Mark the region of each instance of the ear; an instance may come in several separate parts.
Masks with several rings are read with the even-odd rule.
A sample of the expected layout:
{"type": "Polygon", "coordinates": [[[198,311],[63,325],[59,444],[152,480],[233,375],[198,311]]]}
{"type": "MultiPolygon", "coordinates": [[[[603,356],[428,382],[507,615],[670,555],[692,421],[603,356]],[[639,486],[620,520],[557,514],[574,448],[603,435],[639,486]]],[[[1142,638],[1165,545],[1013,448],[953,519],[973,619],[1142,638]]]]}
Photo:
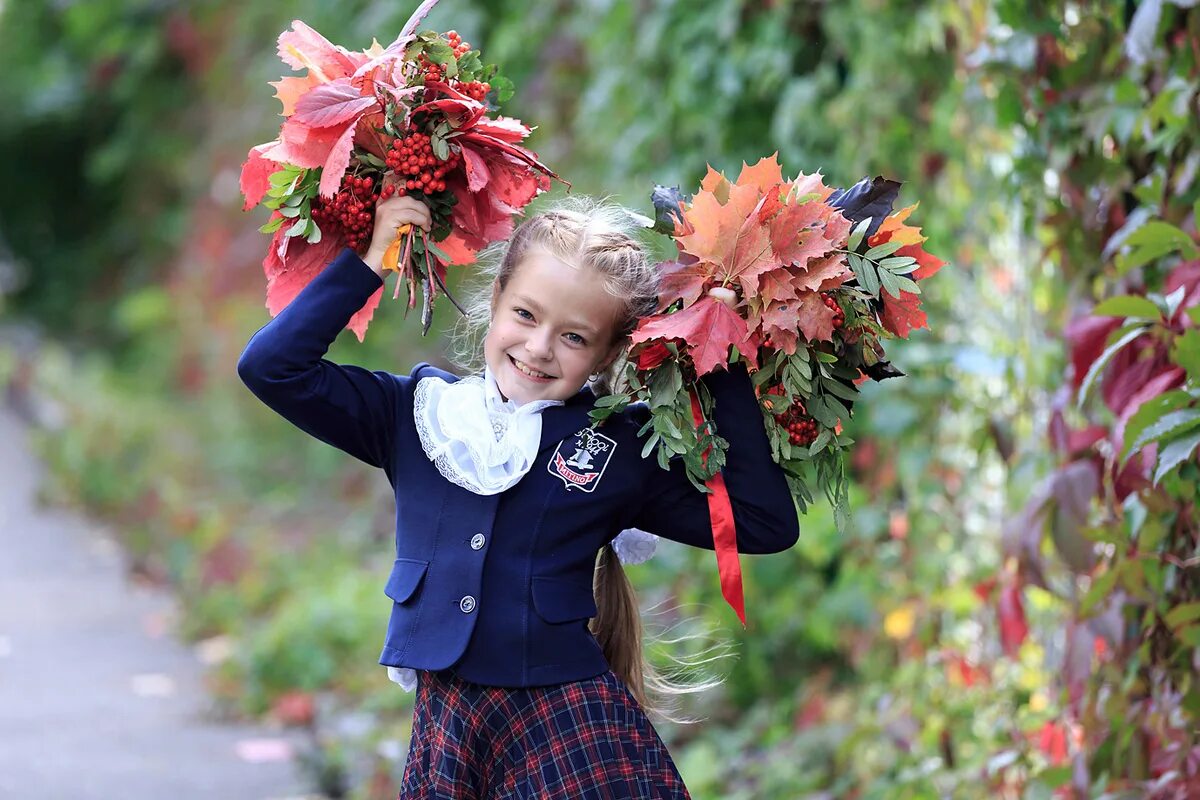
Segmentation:
{"type": "Polygon", "coordinates": [[[629,345],[629,336],[618,339],[612,346],[601,361],[593,371],[597,373],[606,371],[617,359],[629,345]]]}

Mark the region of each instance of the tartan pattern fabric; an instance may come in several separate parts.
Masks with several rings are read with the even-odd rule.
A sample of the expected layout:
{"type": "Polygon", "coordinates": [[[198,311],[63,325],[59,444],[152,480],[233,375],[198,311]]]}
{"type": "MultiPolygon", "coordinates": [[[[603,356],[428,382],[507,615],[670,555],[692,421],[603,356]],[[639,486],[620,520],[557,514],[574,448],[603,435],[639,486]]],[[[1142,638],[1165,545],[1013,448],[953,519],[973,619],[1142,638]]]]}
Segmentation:
{"type": "Polygon", "coordinates": [[[534,800],[566,798],[588,800],[691,800],[681,777],[659,735],[624,683],[610,670],[594,678],[552,686],[511,689],[476,685],[446,671],[419,671],[412,737],[398,800],[534,800]]]}

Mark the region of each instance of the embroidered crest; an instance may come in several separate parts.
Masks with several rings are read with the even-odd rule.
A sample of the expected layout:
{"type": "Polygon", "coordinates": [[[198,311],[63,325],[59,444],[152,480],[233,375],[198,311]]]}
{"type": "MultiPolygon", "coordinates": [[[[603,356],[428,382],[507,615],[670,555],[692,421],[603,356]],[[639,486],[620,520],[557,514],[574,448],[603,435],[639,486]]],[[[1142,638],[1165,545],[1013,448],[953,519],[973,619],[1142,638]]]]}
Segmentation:
{"type": "Polygon", "coordinates": [[[556,449],[548,463],[549,472],[561,478],[567,489],[579,489],[586,492],[593,492],[610,460],[617,443],[612,439],[589,427],[583,429],[569,439],[564,439],[556,449]]]}

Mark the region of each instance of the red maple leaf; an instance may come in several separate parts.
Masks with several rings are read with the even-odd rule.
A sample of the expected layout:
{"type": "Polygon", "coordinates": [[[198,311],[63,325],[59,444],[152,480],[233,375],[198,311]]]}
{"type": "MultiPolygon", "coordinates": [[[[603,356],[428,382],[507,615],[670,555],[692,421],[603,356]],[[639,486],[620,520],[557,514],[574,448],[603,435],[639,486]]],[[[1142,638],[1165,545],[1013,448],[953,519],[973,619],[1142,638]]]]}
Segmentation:
{"type": "MultiPolygon", "coordinates": [[[[901,241],[904,245],[894,255],[915,257],[919,266],[910,276],[915,281],[934,275],[946,262],[924,251],[922,244],[926,239],[917,228],[903,223],[917,206],[914,204],[886,217],[875,234],[867,242],[872,246],[892,241],[901,241]]],[[[906,338],[912,330],[928,327],[927,318],[921,307],[922,296],[912,293],[901,291],[899,299],[884,291],[881,298],[882,303],[881,320],[884,327],[895,335],[906,338]]]]}
{"type": "MultiPolygon", "coordinates": [[[[777,152],[769,157],[762,158],[755,165],[751,166],[743,162],[743,166],[736,183],[743,186],[749,185],[757,187],[761,194],[769,195],[784,182],[782,175],[781,167],[777,161],[777,152]]],[[[778,198],[777,191],[774,197],[778,198]]]]}
{"type": "Polygon", "coordinates": [[[708,286],[738,282],[747,294],[757,294],[757,275],[779,265],[772,249],[769,230],[759,221],[755,212],[762,202],[761,191],[754,185],[740,186],[736,184],[719,185],[712,181],[707,181],[721,191],[717,193],[701,190],[684,213],[688,233],[677,236],[677,242],[681,251],[695,260],[680,260],[671,270],[660,291],[660,301],[664,307],[682,297],[685,304],[694,302],[708,286]],[[725,202],[721,201],[719,194],[727,194],[725,202]]]}
{"type": "Polygon", "coordinates": [[[920,309],[921,299],[920,295],[902,291],[898,300],[885,291],[882,297],[882,308],[880,319],[885,329],[902,338],[907,338],[912,330],[928,327],[926,314],[920,309]]]}
{"type": "Polygon", "coordinates": [[[843,284],[852,274],[846,262],[845,254],[835,252],[823,257],[809,261],[806,267],[795,271],[794,284],[798,290],[819,291],[827,291],[843,284]]]}
{"type": "Polygon", "coordinates": [[[746,321],[722,302],[712,296],[705,296],[695,303],[675,313],[644,318],[632,335],[630,341],[634,344],[657,339],[662,340],[678,339],[684,341],[696,367],[697,376],[706,374],[719,366],[727,364],[730,345],[743,345],[749,334],[746,321]]]}
{"type": "Polygon", "coordinates": [[[770,221],[771,244],[781,263],[785,264],[806,265],[809,259],[824,255],[837,245],[826,237],[823,224],[829,219],[828,208],[821,203],[811,201],[797,205],[787,205],[770,221]]]}
{"type": "Polygon", "coordinates": [[[762,274],[758,281],[758,295],[765,304],[774,301],[786,302],[797,298],[797,287],[794,274],[785,268],[776,268],[762,274]]]}
{"type": "MultiPolygon", "coordinates": [[[[267,280],[266,306],[271,316],[275,316],[287,306],[304,287],[334,259],[345,243],[338,237],[323,238],[318,244],[310,244],[302,237],[288,238],[284,236],[285,230],[281,228],[274,236],[263,265],[267,280]],[[282,246],[285,250],[285,256],[281,257],[279,251],[282,246]]],[[[382,296],[382,287],[373,293],[361,309],[352,316],[347,325],[361,342],[382,296]]]]}
{"type": "Polygon", "coordinates": [[[829,341],[833,337],[835,312],[826,306],[821,296],[815,292],[806,292],[800,296],[796,303],[795,315],[799,329],[809,341],[829,341]]]}

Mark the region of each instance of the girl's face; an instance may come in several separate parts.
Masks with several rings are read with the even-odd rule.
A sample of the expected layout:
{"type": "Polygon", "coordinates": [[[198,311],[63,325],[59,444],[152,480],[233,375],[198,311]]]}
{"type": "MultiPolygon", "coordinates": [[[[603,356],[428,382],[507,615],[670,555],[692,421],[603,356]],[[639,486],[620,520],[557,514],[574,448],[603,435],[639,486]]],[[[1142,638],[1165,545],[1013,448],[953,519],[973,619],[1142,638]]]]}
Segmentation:
{"type": "Polygon", "coordinates": [[[516,266],[504,289],[493,294],[492,321],[484,342],[485,359],[504,397],[520,405],[535,400],[566,400],[578,393],[592,374],[604,370],[618,355],[624,342],[613,340],[623,303],[605,289],[602,276],[594,270],[574,267],[537,248],[531,248],[516,266]]]}

